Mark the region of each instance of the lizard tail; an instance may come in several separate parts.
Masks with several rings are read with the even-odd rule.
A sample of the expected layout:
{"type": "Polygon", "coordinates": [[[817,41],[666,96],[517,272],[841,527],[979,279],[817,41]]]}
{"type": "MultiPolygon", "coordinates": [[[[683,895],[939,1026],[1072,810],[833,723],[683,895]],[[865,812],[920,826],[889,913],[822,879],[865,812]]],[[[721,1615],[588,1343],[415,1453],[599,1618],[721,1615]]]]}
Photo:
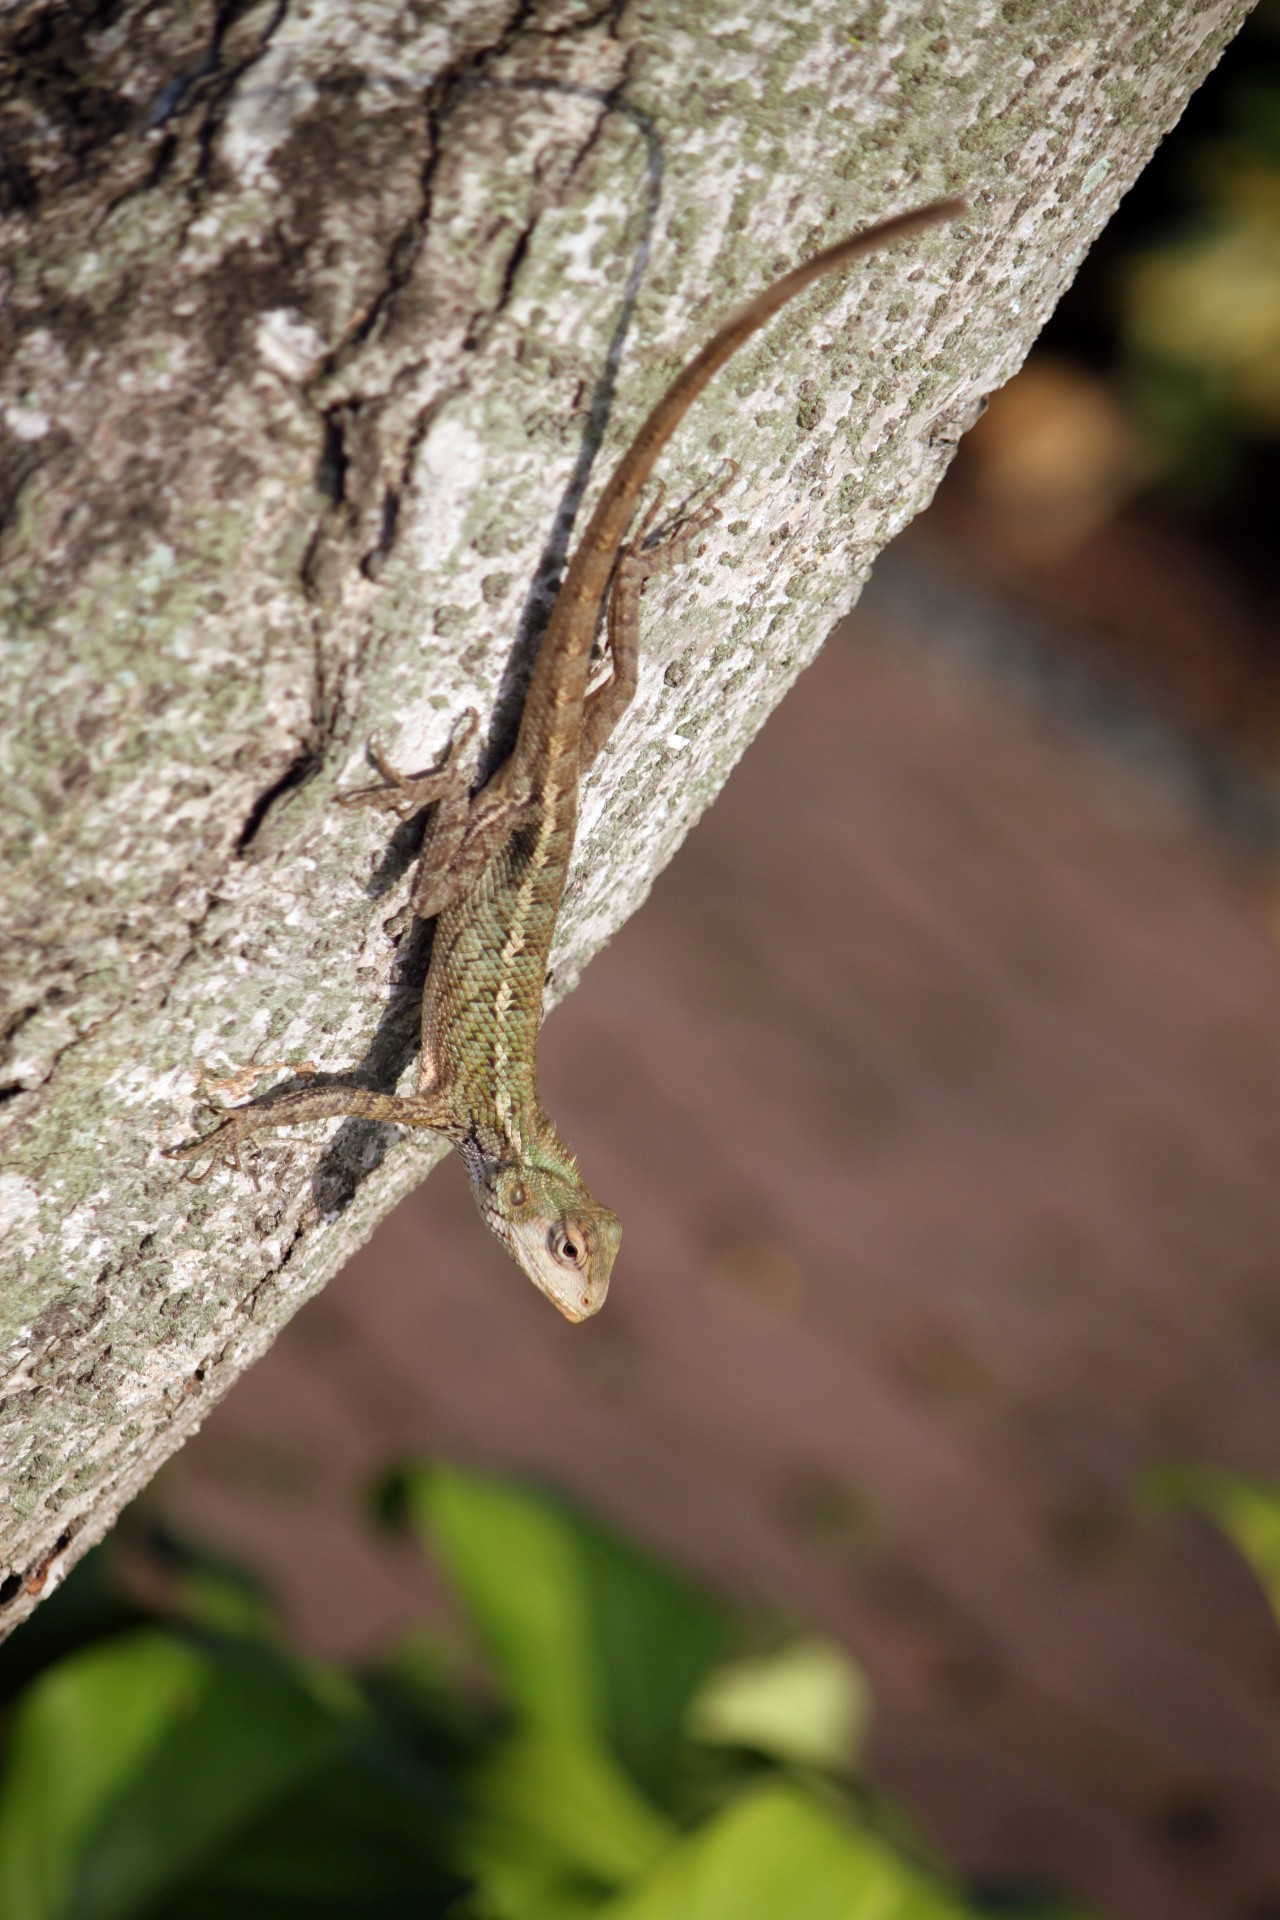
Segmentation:
{"type": "Polygon", "coordinates": [[[965,200],[954,196],[886,219],[841,240],[790,271],[728,317],[703,349],[690,361],[650,412],[607,484],[576,550],[560,589],[535,667],[535,680],[546,674],[548,685],[558,677],[557,657],[582,631],[593,633],[617,555],[640,496],[659,454],[695,398],[738,348],[780,309],[818,279],[894,241],[958,217],[968,209],[965,200]]]}

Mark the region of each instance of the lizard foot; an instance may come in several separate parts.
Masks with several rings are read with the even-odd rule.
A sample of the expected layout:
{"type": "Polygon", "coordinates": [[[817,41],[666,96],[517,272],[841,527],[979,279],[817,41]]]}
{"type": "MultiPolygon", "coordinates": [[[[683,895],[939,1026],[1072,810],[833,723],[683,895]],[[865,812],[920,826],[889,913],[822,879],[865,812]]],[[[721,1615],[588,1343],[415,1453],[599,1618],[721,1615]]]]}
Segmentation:
{"type": "Polygon", "coordinates": [[[341,804],[387,808],[405,820],[426,806],[467,791],[471,778],[464,765],[464,756],[481,723],[477,709],[470,708],[454,732],[444,756],[438,766],[415,775],[405,775],[388,762],[376,737],[368,742],[369,755],[381,778],[380,784],[344,791],[337,796],[341,804]]]}
{"type": "Polygon", "coordinates": [[[740,469],[738,461],[726,459],[721,470],[701,492],[686,499],[664,522],[656,522],[663,496],[658,492],[634,539],[625,550],[623,556],[637,585],[652,574],[683,564],[691,555],[698,541],[722,517],[719,502],[736,480],[740,469]]]}

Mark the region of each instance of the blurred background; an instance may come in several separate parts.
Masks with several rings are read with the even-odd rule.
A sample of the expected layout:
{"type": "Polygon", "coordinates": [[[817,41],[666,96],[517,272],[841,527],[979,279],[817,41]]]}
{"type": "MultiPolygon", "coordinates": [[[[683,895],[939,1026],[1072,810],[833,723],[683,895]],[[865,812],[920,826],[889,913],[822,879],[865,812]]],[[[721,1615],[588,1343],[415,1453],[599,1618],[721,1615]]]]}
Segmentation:
{"type": "Polygon", "coordinates": [[[1217,1526],[1159,1493],[1170,1472],[1214,1466],[1280,1483],[1280,587],[1280,6],[1261,6],[1121,209],[1027,364],[967,439],[932,509],[884,556],[861,603],[775,717],[653,894],[545,1030],[544,1095],[627,1234],[606,1313],[580,1329],[559,1322],[480,1228],[454,1158],[397,1212],[164,1472],[128,1525],[165,1527],[253,1565],[278,1594],[291,1646],[333,1659],[364,1661],[449,1606],[430,1559],[369,1523],[363,1490],[391,1461],[434,1457],[546,1481],[731,1600],[826,1634],[855,1655],[871,1697],[864,1774],[950,1867],[985,1889],[1049,1888],[1125,1920],[1276,1920],[1280,1913],[1280,1639],[1262,1587],[1217,1526]]]}

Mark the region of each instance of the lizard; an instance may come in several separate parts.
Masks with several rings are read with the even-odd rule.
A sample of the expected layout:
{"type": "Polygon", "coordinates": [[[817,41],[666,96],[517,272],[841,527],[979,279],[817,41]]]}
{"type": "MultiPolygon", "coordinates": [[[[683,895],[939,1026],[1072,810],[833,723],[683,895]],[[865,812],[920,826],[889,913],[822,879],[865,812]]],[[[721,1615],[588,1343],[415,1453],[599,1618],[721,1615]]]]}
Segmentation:
{"type": "Polygon", "coordinates": [[[403,817],[432,807],[408,900],[412,914],[435,923],[422,1003],[420,1064],[416,1089],[408,1096],[349,1085],[310,1087],[265,1096],[230,1111],[209,1133],[166,1150],[168,1157],[236,1154],[243,1137],[260,1129],[338,1115],[439,1131],[461,1152],[480,1213],[537,1288],[572,1322],[594,1315],[604,1303],[621,1235],[619,1219],[589,1193],[570,1151],[543,1110],[537,1089],[537,1049],[549,957],[575,838],[580,784],[631,702],[637,682],[641,593],[648,576],[679,561],[719,512],[712,497],[655,537],[653,526],[661,494],[628,539],[639,502],[659,455],[695,398],[741,345],[813,282],[886,244],[960,215],[966,204],[955,197],[916,208],[851,234],[786,273],[729,316],[662,393],[615,468],[568,563],[536,653],[511,754],[473,793],[467,750],[480,718],[470,710],[437,767],[415,776],[400,773],[371,741],[379,783],[339,796],[347,801],[391,808],[403,817]],[[592,663],[603,618],[609,675],[599,682],[592,663]]]}

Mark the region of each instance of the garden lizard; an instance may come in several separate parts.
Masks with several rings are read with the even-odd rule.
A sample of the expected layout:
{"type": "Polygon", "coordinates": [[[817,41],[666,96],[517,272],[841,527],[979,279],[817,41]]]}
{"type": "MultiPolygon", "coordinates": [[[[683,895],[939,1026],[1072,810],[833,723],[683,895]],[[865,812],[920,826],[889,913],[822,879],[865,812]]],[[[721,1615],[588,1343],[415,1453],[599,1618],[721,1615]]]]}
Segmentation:
{"type": "Polygon", "coordinates": [[[656,502],[629,540],[635,509],[659,454],[695,397],[730,356],[775,313],[815,280],[896,239],[958,216],[965,203],[951,198],[893,217],[846,238],[787,273],[728,318],[661,396],[615,469],[571,558],[540,642],[511,755],[474,794],[470,791],[468,744],[480,721],[473,710],[436,769],[406,777],[370,746],[380,783],[342,797],[407,814],[433,806],[409,896],[413,914],[436,921],[421,1014],[421,1060],[416,1092],[406,1096],[347,1085],[301,1088],[235,1108],[208,1134],[168,1150],[182,1159],[230,1149],[255,1130],[324,1117],[355,1117],[441,1132],[461,1151],[482,1217],[537,1287],[573,1322],[587,1318],[602,1306],[621,1235],[618,1217],[594,1200],[539,1101],[536,1062],[548,960],[574,842],[580,783],[632,699],[637,679],[640,595],[647,576],[680,560],[718,513],[710,500],[655,534],[656,502]],[[592,657],[601,616],[607,615],[608,679],[593,686],[592,657]]]}

